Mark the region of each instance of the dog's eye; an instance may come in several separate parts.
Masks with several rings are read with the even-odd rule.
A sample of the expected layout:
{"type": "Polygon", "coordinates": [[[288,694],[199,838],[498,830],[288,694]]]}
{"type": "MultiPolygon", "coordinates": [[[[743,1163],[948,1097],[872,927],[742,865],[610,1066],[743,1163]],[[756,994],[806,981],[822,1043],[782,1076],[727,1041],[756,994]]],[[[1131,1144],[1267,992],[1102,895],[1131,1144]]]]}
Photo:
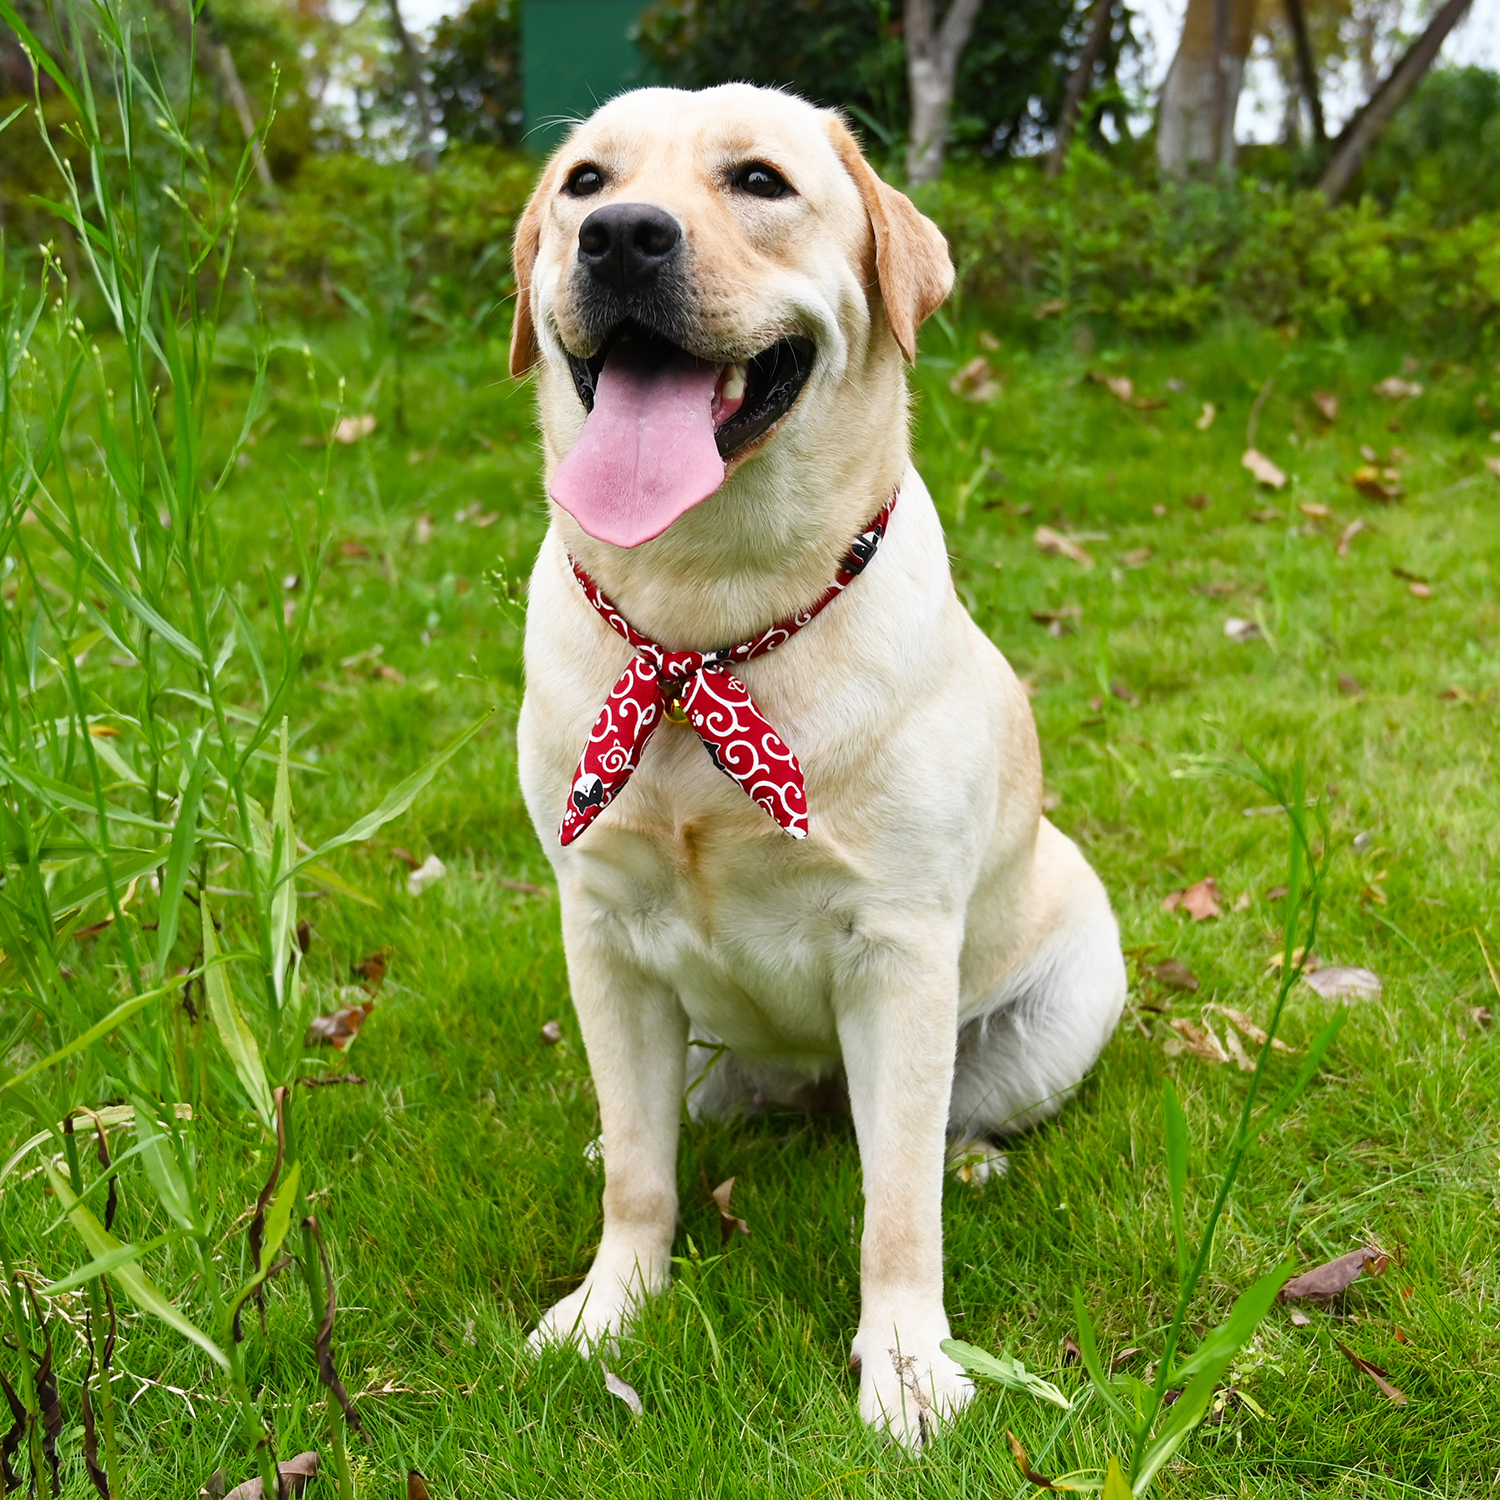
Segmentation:
{"type": "Polygon", "coordinates": [[[589,162],[577,166],[570,172],[566,181],[565,189],[570,195],[578,197],[592,196],[602,190],[605,180],[602,170],[589,162]]]}
{"type": "Polygon", "coordinates": [[[783,176],[773,168],[763,163],[753,162],[736,169],[732,176],[732,183],[739,190],[760,198],[773,199],[791,195],[793,190],[783,176]]]}

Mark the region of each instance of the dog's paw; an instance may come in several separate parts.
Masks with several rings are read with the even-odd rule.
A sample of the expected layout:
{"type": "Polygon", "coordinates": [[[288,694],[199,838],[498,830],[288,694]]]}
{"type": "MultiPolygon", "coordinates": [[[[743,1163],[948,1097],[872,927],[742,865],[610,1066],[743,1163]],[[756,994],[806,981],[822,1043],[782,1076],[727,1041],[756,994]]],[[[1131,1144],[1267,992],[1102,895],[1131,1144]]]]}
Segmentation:
{"type": "Polygon", "coordinates": [[[940,1429],[972,1399],[975,1387],[961,1367],[937,1347],[948,1334],[945,1319],[940,1326],[929,1336],[907,1337],[893,1330],[861,1329],[854,1342],[850,1361],[860,1368],[860,1410],[864,1420],[914,1452],[932,1442],[940,1429]]]}
{"type": "Polygon", "coordinates": [[[992,1179],[1004,1175],[1009,1169],[1009,1155],[984,1138],[958,1140],[950,1143],[946,1152],[946,1168],[957,1180],[976,1189],[982,1188],[992,1179]]]}
{"type": "Polygon", "coordinates": [[[581,1286],[548,1310],[526,1340],[533,1353],[547,1346],[575,1346],[584,1354],[611,1354],[616,1337],[627,1329],[642,1299],[663,1289],[668,1279],[664,1268],[658,1268],[655,1258],[645,1261],[632,1256],[624,1259],[618,1271],[606,1263],[606,1255],[600,1254],[581,1286]]]}

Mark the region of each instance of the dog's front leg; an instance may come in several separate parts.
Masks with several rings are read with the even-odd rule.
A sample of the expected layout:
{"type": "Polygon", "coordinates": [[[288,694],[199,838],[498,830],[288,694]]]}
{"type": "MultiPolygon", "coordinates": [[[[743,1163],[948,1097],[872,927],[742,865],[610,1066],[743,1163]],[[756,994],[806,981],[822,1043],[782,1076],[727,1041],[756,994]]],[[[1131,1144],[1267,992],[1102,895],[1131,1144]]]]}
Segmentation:
{"type": "Polygon", "coordinates": [[[564,898],[563,929],[572,996],[588,1054],[599,1107],[605,1180],[602,1241],[583,1284],[544,1314],[529,1343],[576,1342],[585,1349],[606,1342],[627,1324],[633,1304],[666,1286],[677,1212],[676,1160],[686,1055],[687,1019],[673,991],[646,975],[603,940],[588,916],[564,898]]]}
{"type": "Polygon", "coordinates": [[[881,948],[848,985],[839,1008],[838,1029],[863,1169],[865,1216],[861,1247],[861,1317],[851,1353],[861,1372],[860,1405],[863,1417],[911,1447],[918,1446],[973,1395],[973,1384],[938,1346],[950,1333],[943,1303],[942,1202],[945,1136],[956,1048],[958,981],[957,946],[943,935],[917,934],[909,944],[881,948]]]}

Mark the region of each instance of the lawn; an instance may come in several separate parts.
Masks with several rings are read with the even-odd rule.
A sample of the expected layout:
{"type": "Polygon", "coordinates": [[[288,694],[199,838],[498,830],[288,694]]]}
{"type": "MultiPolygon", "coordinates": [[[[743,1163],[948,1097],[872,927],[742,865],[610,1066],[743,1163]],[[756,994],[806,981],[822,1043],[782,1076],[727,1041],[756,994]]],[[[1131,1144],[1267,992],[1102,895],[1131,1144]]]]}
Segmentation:
{"type": "MultiPolygon", "coordinates": [[[[1214,1003],[1264,1020],[1273,998],[1288,820],[1229,765],[1252,754],[1283,774],[1301,757],[1332,853],[1318,957],[1378,973],[1383,994],[1357,1001],[1320,1075],[1249,1159],[1192,1322],[1206,1329],[1249,1281],[1287,1257],[1306,1267],[1374,1241],[1393,1263],[1299,1326],[1277,1307],[1235,1369],[1232,1390],[1159,1481],[1164,1496],[1493,1494],[1497,1444],[1496,1235],[1500,995],[1478,937],[1500,963],[1500,510],[1499,373],[1418,350],[1229,328],[1191,345],[1082,347],[1076,331],[1048,322],[997,347],[973,312],[927,329],[916,384],[918,462],[945,518],[959,594],[1032,688],[1054,821],[1082,844],[1114,897],[1133,974],[1128,1014],[1076,1103],[1011,1149],[1009,1173],[980,1189],[950,1181],[945,1208],[949,1308],[957,1338],[1013,1354],[1075,1395],[1087,1384],[1063,1353],[1081,1286],[1108,1355],[1137,1345],[1144,1374],[1174,1295],[1159,1097],[1168,1077],[1183,1097],[1191,1133],[1190,1217],[1212,1197],[1210,1164],[1242,1097],[1244,1074],[1171,1044],[1214,1003]],[[1211,875],[1221,913],[1197,922],[1163,899],[1211,875]],[[1240,466],[1253,409],[1256,446],[1291,478],[1275,493],[1240,466]],[[966,400],[949,383],[981,353],[995,374],[988,401],[966,400]],[[1409,1400],[1398,1406],[1339,1352],[1339,1342],[1380,1367],[1409,1400]],[[1168,958],[1192,970],[1195,994],[1155,976],[1168,958]],[[1391,402],[1371,388],[1394,374],[1423,392],[1391,402]],[[1039,548],[1038,527],[1065,535],[1082,559],[1039,548]],[[1332,423],[1310,401],[1314,390],[1339,397],[1332,423]]],[[[525,1356],[522,1337],[541,1309],[579,1282],[599,1229],[596,1110],[568,995],[550,875],[518,795],[514,749],[525,576],[546,524],[527,388],[508,381],[500,343],[421,348],[405,373],[406,433],[353,335],[332,332],[313,345],[324,393],[347,372],[349,410],[377,413],[374,432],[331,450],[326,561],[290,715],[299,826],[312,844],[345,824],[491,706],[496,715],[405,816],[332,862],[353,889],[307,902],[311,970],[340,985],[373,952],[388,960],[377,1002],[347,1056],[310,1051],[308,1064],[365,1081],[307,1091],[302,1160],[338,1275],[337,1361],[370,1435],[350,1448],[361,1495],[393,1496],[416,1467],[435,1496],[990,1496],[1028,1493],[1005,1438],[1011,1428],[1044,1472],[1103,1465],[1114,1435],[1097,1404],[1070,1415],[989,1386],[938,1445],[914,1459],[861,1427],[846,1358],[857,1315],[859,1174],[848,1122],[795,1116],[683,1128],[677,1285],[645,1312],[612,1366],[641,1396],[639,1418],[575,1355],[525,1356]],[[711,1189],[728,1177],[751,1233],[722,1245],[711,1189]],[[448,874],[412,896],[408,862],[436,854],[448,874]]],[[[302,356],[277,354],[251,444],[217,503],[225,577],[279,579],[289,619],[307,606],[282,509],[313,514],[330,412],[310,401],[302,356]]],[[[222,1462],[250,1474],[204,1357],[125,1308],[116,1371],[129,1495],[188,1496],[222,1462]]],[[[305,1349],[305,1309],[288,1276],[269,1288],[269,1332],[244,1344],[284,1456],[321,1443],[321,1393],[305,1349]]],[[[243,1255],[238,1224],[266,1177],[268,1148],[217,1063],[198,1142],[221,1206],[224,1254],[243,1255]]],[[[53,1203],[24,1187],[4,1200],[28,1270],[54,1276],[77,1262],[53,1203]]],[[[90,1494],[80,1459],[78,1298],[58,1318],[67,1495],[90,1494]]],[[[1302,1047],[1333,1007],[1299,983],[1283,1034],[1302,1047]]],[[[249,377],[228,362],[215,377],[227,444],[249,377]]],[[[127,1173],[120,1226],[138,1240],[160,1228],[127,1173]]],[[[83,937],[70,963],[115,962],[83,937]]]]}

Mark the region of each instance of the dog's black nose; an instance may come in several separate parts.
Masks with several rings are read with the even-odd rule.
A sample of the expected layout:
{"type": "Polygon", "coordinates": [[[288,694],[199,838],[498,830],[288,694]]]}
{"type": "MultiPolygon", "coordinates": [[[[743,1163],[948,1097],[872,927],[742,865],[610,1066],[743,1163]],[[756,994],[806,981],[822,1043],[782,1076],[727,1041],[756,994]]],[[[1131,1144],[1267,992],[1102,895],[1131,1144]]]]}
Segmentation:
{"type": "Polygon", "coordinates": [[[679,246],[682,236],[679,224],[668,212],[648,204],[618,203],[598,208],[587,217],[579,230],[579,259],[592,275],[622,295],[650,283],[679,246]]]}

